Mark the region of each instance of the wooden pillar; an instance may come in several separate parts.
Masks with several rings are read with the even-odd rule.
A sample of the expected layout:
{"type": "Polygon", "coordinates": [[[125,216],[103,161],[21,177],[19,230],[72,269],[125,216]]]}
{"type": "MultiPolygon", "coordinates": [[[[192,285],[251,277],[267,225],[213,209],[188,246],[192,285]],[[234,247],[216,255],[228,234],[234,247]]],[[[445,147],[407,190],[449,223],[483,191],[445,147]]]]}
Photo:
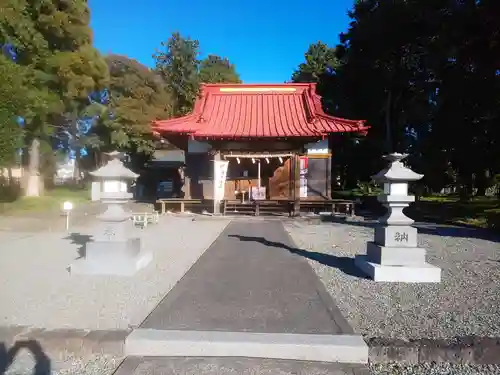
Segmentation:
{"type": "Polygon", "coordinates": [[[325,181],[326,187],[325,185],[327,199],[331,199],[332,197],[332,181],[331,174],[332,170],[331,161],[332,163],[331,157],[331,153],[325,161],[326,162],[325,173],[325,181]]]}
{"type": "MultiPolygon", "coordinates": [[[[340,189],[337,187],[338,167],[337,162],[330,155],[330,173],[329,177],[330,185],[330,198],[334,191],[340,189]]],[[[331,134],[328,138],[328,147],[331,154],[333,155],[336,151],[341,145],[341,140],[339,134],[331,134]]]]}

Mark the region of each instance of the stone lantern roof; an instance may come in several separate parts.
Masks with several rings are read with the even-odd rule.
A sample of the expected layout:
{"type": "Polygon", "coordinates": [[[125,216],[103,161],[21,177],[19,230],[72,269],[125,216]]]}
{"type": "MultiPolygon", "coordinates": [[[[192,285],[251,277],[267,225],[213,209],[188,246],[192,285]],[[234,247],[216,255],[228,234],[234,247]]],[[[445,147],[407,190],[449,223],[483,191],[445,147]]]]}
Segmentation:
{"type": "Polygon", "coordinates": [[[95,171],[90,173],[92,176],[104,179],[112,179],[116,178],[121,179],[135,179],[139,177],[139,175],[133,172],[129,169],[124,166],[122,162],[118,159],[113,159],[104,166],[100,168],[95,171]]]}
{"type": "Polygon", "coordinates": [[[384,159],[390,162],[388,166],[372,177],[374,181],[383,183],[384,182],[404,182],[417,181],[423,178],[423,175],[416,173],[410,169],[405,166],[401,161],[409,155],[407,154],[394,153],[384,156],[384,159]]]}

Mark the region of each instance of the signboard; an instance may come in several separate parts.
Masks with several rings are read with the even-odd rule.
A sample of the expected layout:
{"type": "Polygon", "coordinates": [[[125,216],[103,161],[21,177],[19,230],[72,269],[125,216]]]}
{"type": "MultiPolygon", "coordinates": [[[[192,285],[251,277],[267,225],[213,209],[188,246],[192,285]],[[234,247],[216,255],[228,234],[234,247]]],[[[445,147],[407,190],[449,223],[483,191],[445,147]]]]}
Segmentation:
{"type": "Polygon", "coordinates": [[[252,186],[251,189],[251,196],[253,200],[265,200],[266,198],[266,188],[264,187],[260,187],[252,186]]]}
{"type": "Polygon", "coordinates": [[[171,198],[174,190],[173,180],[165,180],[167,181],[162,181],[157,185],[156,196],[158,198],[171,198]]]}
{"type": "Polygon", "coordinates": [[[227,175],[227,172],[229,161],[223,160],[215,160],[214,163],[214,200],[219,201],[224,200],[225,187],[225,183],[227,175]]]}
{"type": "Polygon", "coordinates": [[[299,179],[300,187],[300,197],[307,197],[307,182],[308,162],[308,158],[306,157],[300,157],[300,181],[299,179]]]}
{"type": "Polygon", "coordinates": [[[305,145],[305,149],[306,149],[308,155],[329,155],[330,149],[329,151],[329,147],[328,140],[323,140],[313,143],[309,143],[305,145]]]}

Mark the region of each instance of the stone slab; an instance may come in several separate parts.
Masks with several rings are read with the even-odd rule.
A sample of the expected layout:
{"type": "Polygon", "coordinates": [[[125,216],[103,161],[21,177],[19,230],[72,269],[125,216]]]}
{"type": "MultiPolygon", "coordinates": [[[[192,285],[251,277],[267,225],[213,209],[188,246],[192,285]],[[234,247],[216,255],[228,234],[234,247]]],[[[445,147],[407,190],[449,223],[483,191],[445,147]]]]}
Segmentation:
{"type": "Polygon", "coordinates": [[[266,358],[311,361],[351,363],[368,363],[368,347],[360,335],[329,335],[268,333],[248,332],[185,331],[174,331],[147,329],[136,329],[128,336],[125,343],[125,354],[129,356],[175,357],[179,356],[198,357],[233,357],[266,358]]]}
{"type": "Polygon", "coordinates": [[[153,258],[153,254],[147,251],[141,250],[135,257],[108,258],[104,257],[99,259],[94,258],[90,259],[83,258],[77,260],[69,266],[69,273],[76,275],[104,275],[127,276],[132,276],[145,267],[150,264],[153,258]]]}
{"type": "Polygon", "coordinates": [[[140,238],[129,238],[131,239],[119,240],[112,240],[108,241],[104,240],[94,240],[87,242],[85,250],[85,256],[86,260],[96,262],[111,262],[123,259],[127,260],[133,258],[139,254],[141,250],[141,242],[140,238]]]}
{"type": "Polygon", "coordinates": [[[197,358],[173,357],[169,358],[133,357],[128,357],[113,375],[233,375],[237,374],[252,375],[276,374],[283,375],[355,375],[369,375],[368,365],[352,364],[325,363],[302,361],[248,358],[229,358],[225,357],[197,358]]]}
{"type": "Polygon", "coordinates": [[[370,262],[366,255],[357,255],[355,258],[355,265],[376,282],[395,282],[418,283],[437,283],[441,281],[441,269],[432,265],[425,263],[418,265],[396,266],[382,265],[370,262]]]}
{"type": "Polygon", "coordinates": [[[376,243],[382,246],[389,247],[406,247],[413,248],[417,247],[417,235],[418,233],[417,228],[410,226],[382,226],[375,228],[375,233],[374,238],[376,243]]]}
{"type": "Polygon", "coordinates": [[[279,221],[235,221],[231,222],[212,245],[193,266],[142,324],[139,328],[147,328],[167,330],[242,331],[286,333],[322,333],[326,334],[353,333],[352,329],[342,315],[327,291],[304,257],[300,256],[297,249],[279,221]]]}
{"type": "Polygon", "coordinates": [[[367,259],[371,262],[382,265],[418,265],[425,263],[426,259],[426,249],[422,248],[390,247],[381,246],[372,242],[367,242],[367,259]]]}

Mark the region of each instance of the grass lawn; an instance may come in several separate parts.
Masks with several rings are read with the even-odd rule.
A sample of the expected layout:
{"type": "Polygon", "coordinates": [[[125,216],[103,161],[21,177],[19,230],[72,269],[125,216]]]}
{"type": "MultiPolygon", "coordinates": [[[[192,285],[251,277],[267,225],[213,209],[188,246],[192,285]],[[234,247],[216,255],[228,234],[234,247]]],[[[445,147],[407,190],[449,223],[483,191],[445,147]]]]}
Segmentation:
{"type": "MultiPolygon", "coordinates": [[[[500,200],[496,197],[475,197],[468,201],[460,201],[457,196],[449,195],[436,195],[428,197],[422,197],[405,211],[412,218],[418,220],[429,220],[439,222],[443,222],[468,225],[480,227],[487,227],[500,230],[500,200]]],[[[369,209],[377,209],[380,205],[374,196],[380,191],[373,191],[370,195],[358,189],[347,191],[335,191],[331,193],[336,198],[353,199],[360,198],[366,201],[370,201],[369,209]]]]}
{"type": "Polygon", "coordinates": [[[62,206],[63,202],[68,201],[72,202],[74,206],[82,204],[90,201],[90,193],[88,189],[74,189],[66,187],[57,187],[53,189],[46,190],[43,196],[39,197],[22,197],[12,202],[0,202],[0,215],[21,215],[31,213],[35,213],[59,210],[62,206]]]}
{"type": "Polygon", "coordinates": [[[491,226],[495,227],[499,224],[493,225],[500,217],[500,201],[495,197],[475,197],[468,201],[459,201],[458,197],[448,196],[434,196],[432,197],[423,197],[415,205],[415,211],[419,214],[458,224],[464,224],[482,227],[486,227],[491,226]]]}

